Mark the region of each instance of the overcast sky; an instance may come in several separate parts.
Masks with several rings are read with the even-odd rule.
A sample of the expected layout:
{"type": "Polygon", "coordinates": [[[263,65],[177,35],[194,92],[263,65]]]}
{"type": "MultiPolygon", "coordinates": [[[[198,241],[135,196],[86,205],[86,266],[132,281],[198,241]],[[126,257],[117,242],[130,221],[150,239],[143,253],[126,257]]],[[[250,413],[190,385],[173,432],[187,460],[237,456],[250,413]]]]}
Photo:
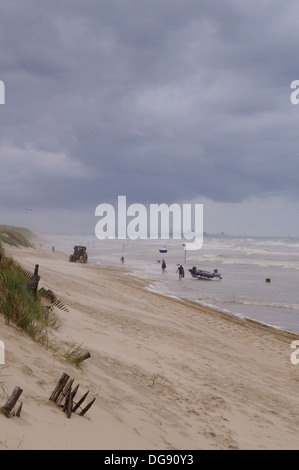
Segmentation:
{"type": "Polygon", "coordinates": [[[291,103],[291,81],[299,79],[298,56],[299,34],[299,2],[287,0],[225,0],[0,0],[0,37],[1,45],[0,78],[5,84],[5,104],[0,106],[0,159],[1,167],[0,198],[1,223],[20,225],[39,231],[64,233],[80,231],[93,232],[96,223],[95,208],[100,203],[116,203],[118,195],[126,195],[129,203],[172,203],[195,202],[204,204],[204,230],[211,232],[224,231],[229,234],[284,235],[299,236],[298,208],[299,192],[299,106],[291,103]]]}

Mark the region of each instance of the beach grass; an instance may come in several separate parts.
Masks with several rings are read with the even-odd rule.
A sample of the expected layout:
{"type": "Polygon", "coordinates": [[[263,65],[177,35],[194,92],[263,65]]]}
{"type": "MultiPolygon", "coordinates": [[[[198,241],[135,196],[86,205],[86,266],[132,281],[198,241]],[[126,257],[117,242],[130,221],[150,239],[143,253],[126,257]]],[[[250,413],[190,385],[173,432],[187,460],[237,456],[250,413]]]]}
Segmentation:
{"type": "MultiPolygon", "coordinates": [[[[74,343],[72,343],[66,351],[60,346],[55,345],[50,339],[52,331],[59,328],[59,319],[53,312],[52,306],[45,298],[42,289],[34,295],[28,288],[28,279],[22,267],[12,258],[5,255],[5,251],[0,239],[0,313],[4,315],[6,325],[13,325],[18,329],[28,334],[31,338],[52,351],[56,355],[65,360],[80,370],[82,366],[84,352],[82,346],[74,343]]],[[[6,227],[1,233],[1,225],[0,227],[0,235],[5,233],[5,243],[15,246],[32,247],[26,236],[26,229],[19,229],[24,231],[14,236],[14,230],[8,230],[6,227]]],[[[0,381],[0,391],[5,392],[5,383],[0,381]]]]}
{"type": "Polygon", "coordinates": [[[13,258],[7,257],[1,244],[0,245],[0,252],[2,256],[0,264],[0,312],[4,315],[6,324],[13,324],[19,329],[27,333],[34,340],[46,345],[48,340],[48,328],[54,328],[56,323],[56,318],[48,307],[42,304],[41,295],[33,295],[27,287],[28,279],[24,273],[22,268],[13,258]]]}
{"type": "Polygon", "coordinates": [[[73,364],[76,368],[80,369],[82,368],[82,364],[84,360],[83,356],[85,351],[83,349],[83,344],[79,345],[75,343],[72,343],[65,353],[64,352],[63,356],[69,363],[73,364]]]}
{"type": "Polygon", "coordinates": [[[30,240],[34,236],[30,230],[20,227],[14,227],[6,225],[0,225],[0,241],[9,245],[19,247],[17,246],[28,247],[34,247],[30,240]]]}

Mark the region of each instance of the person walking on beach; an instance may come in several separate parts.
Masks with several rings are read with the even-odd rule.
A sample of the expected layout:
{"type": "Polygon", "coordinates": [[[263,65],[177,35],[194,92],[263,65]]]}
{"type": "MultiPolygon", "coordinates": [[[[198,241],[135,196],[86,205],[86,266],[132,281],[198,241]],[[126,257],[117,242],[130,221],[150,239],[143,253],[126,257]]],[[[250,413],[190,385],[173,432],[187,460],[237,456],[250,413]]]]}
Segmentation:
{"type": "Polygon", "coordinates": [[[123,255],[121,258],[122,265],[123,264],[124,264],[125,259],[123,255]]]}
{"type": "Polygon", "coordinates": [[[182,265],[180,265],[177,270],[176,273],[179,273],[179,280],[181,280],[184,276],[184,269],[182,265]]]}
{"type": "Polygon", "coordinates": [[[165,273],[166,271],[166,266],[167,268],[165,260],[163,258],[162,263],[162,273],[165,273]]]}

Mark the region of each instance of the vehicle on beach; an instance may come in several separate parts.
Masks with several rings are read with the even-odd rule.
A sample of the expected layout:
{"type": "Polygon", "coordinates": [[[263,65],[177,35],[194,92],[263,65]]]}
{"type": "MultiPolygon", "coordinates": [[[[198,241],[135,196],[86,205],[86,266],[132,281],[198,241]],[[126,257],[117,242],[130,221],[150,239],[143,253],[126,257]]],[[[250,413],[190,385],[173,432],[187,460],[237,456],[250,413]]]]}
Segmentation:
{"type": "Polygon", "coordinates": [[[69,256],[69,261],[72,262],[87,263],[88,257],[85,246],[76,246],[75,245],[73,254],[69,256]]]}
{"type": "Polygon", "coordinates": [[[206,271],[197,269],[197,267],[193,266],[192,268],[188,270],[191,273],[192,277],[199,279],[211,279],[209,280],[216,278],[220,280],[222,279],[222,277],[220,273],[218,273],[218,270],[214,270],[214,272],[213,273],[206,271]]]}

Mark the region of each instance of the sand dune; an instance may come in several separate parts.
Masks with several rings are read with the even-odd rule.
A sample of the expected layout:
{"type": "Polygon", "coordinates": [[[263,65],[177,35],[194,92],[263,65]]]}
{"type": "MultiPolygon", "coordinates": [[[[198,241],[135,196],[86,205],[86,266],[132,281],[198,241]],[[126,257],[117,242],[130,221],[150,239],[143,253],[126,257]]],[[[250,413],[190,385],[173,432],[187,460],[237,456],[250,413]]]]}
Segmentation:
{"type": "Polygon", "coordinates": [[[1,367],[1,377],[10,392],[17,384],[24,390],[22,398],[24,403],[21,417],[8,419],[0,415],[0,449],[170,449],[185,450],[208,449],[299,449],[299,367],[290,362],[290,345],[295,336],[190,303],[163,297],[145,290],[146,283],[127,274],[123,268],[107,268],[90,264],[85,265],[69,263],[67,256],[61,253],[29,248],[6,248],[6,253],[12,255],[27,269],[34,269],[35,263],[40,265],[41,286],[54,291],[70,311],[55,310],[61,321],[61,327],[55,332],[54,339],[58,344],[81,343],[93,356],[84,363],[83,371],[78,370],[13,328],[4,325],[4,319],[0,316],[0,338],[6,345],[6,365],[1,367]],[[48,399],[62,372],[67,372],[84,391],[90,390],[90,395],[98,399],[84,418],[74,414],[70,420],[48,399]]]}

